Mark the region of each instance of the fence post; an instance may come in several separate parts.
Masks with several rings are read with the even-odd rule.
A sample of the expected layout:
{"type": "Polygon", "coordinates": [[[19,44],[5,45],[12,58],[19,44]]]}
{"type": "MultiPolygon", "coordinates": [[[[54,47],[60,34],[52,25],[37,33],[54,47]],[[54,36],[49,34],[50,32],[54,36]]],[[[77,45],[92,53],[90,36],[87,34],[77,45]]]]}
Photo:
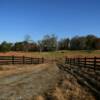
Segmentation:
{"type": "Polygon", "coordinates": [[[73,58],[70,60],[72,61],[71,63],[73,66],[73,58]]]}
{"type": "Polygon", "coordinates": [[[73,58],[73,65],[75,65],[75,58],[73,58]]]}
{"type": "Polygon", "coordinates": [[[14,56],[12,56],[12,64],[14,64],[14,56]]]}
{"type": "Polygon", "coordinates": [[[78,58],[76,58],[76,61],[78,67],[78,58]]]}
{"type": "Polygon", "coordinates": [[[94,72],[96,69],[96,57],[94,57],[94,72]]]}
{"type": "Polygon", "coordinates": [[[25,64],[25,57],[23,55],[22,60],[23,60],[23,64],[25,64]]]}
{"type": "Polygon", "coordinates": [[[73,59],[73,63],[71,64],[75,65],[74,58],[73,59]]]}
{"type": "Polygon", "coordinates": [[[78,58],[78,65],[80,68],[80,58],[78,58]]]}
{"type": "Polygon", "coordinates": [[[70,59],[70,68],[71,66],[71,57],[70,59]]]}
{"type": "Polygon", "coordinates": [[[86,56],[84,59],[84,67],[86,67],[86,56]]]}
{"type": "Polygon", "coordinates": [[[73,65],[73,58],[71,58],[71,65],[73,65]]]}
{"type": "Polygon", "coordinates": [[[67,65],[69,62],[69,58],[67,58],[67,65]]]}
{"type": "Polygon", "coordinates": [[[42,63],[44,63],[44,58],[42,56],[42,63]]]}
{"type": "Polygon", "coordinates": [[[66,65],[68,62],[68,58],[66,56],[65,63],[66,65]]]}
{"type": "Polygon", "coordinates": [[[65,65],[67,62],[67,56],[65,59],[65,65]]]}
{"type": "Polygon", "coordinates": [[[76,67],[76,58],[74,58],[74,64],[76,67]]]}
{"type": "Polygon", "coordinates": [[[68,64],[70,64],[70,58],[68,58],[68,64]]]}

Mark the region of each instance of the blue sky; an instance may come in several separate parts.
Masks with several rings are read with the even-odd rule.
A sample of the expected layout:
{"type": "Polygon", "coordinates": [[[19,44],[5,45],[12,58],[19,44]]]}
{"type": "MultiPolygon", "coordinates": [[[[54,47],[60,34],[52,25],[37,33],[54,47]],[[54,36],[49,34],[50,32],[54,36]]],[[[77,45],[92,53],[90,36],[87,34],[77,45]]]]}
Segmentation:
{"type": "Polygon", "coordinates": [[[5,41],[3,40],[14,42],[23,40],[25,35],[28,34],[31,36],[34,41],[36,41],[40,39],[46,34],[53,34],[53,33],[58,36],[58,38],[70,37],[70,38],[76,35],[80,35],[80,36],[89,34],[93,34],[99,37],[100,37],[100,0],[0,0],[0,42],[5,41]]]}

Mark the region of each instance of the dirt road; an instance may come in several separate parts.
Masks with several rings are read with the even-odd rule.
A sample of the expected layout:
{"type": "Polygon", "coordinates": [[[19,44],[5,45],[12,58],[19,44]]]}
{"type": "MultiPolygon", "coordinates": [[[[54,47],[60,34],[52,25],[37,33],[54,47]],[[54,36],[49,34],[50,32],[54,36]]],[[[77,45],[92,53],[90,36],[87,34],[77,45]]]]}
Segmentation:
{"type": "MultiPolygon", "coordinates": [[[[41,95],[42,94],[51,87],[55,84],[58,79],[59,75],[59,70],[56,66],[56,64],[40,64],[42,65],[37,65],[33,67],[27,68],[29,67],[27,67],[22,70],[22,69],[17,72],[19,73],[16,73],[17,69],[15,72],[11,72],[14,74],[6,74],[10,72],[4,71],[5,73],[4,75],[0,74],[1,75],[0,78],[0,100],[32,100],[33,96],[37,95],[41,95]]],[[[12,71],[14,71],[13,69],[12,71]]]]}

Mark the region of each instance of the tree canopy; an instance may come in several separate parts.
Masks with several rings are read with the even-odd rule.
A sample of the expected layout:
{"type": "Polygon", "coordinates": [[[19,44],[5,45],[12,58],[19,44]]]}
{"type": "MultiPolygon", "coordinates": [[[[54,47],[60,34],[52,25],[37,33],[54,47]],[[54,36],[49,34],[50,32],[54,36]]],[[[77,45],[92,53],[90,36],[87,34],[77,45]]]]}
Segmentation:
{"type": "Polygon", "coordinates": [[[99,49],[100,51],[100,38],[99,38],[95,36],[90,34],[91,35],[83,36],[75,36],[70,39],[69,38],[65,38],[58,40],[57,37],[57,35],[56,37],[53,33],[52,35],[46,35],[42,38],[44,39],[39,40],[38,42],[34,42],[28,34],[23,41],[14,43],[10,43],[5,41],[0,44],[0,50],[1,52],[16,51],[27,51],[25,52],[32,51],[49,51],[64,50],[94,50],[99,49]]]}

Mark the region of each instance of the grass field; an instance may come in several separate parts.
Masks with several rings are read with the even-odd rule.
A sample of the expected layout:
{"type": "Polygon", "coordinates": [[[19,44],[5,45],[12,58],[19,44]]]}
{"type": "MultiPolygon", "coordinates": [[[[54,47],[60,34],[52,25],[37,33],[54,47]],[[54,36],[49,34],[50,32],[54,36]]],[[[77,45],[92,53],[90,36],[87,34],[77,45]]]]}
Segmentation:
{"type": "Polygon", "coordinates": [[[0,55],[8,55],[12,56],[13,55],[20,56],[24,56],[37,57],[52,58],[50,59],[55,58],[68,57],[94,57],[95,56],[100,57],[100,50],[96,50],[92,51],[81,50],[77,51],[76,49],[76,51],[64,50],[63,51],[49,52],[12,52],[0,53],[0,55]]]}

